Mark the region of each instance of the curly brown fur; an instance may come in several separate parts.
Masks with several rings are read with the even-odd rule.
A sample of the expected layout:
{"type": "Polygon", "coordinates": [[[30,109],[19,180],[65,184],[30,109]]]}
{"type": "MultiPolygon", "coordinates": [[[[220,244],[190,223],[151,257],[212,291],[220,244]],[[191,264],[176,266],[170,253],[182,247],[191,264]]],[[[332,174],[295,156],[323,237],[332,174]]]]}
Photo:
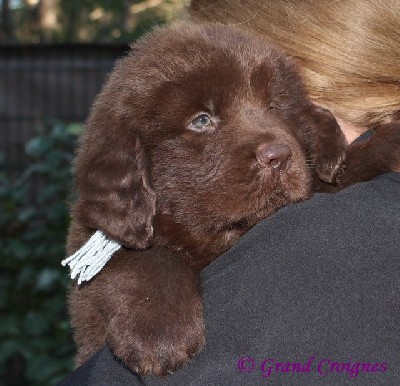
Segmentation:
{"type": "Polygon", "coordinates": [[[77,365],[82,364],[105,343],[132,369],[144,374],[164,375],[176,370],[202,349],[205,339],[199,271],[231,246],[251,227],[284,205],[306,199],[312,192],[314,177],[332,182],[343,160],[345,140],[332,114],[312,104],[307,98],[293,61],[262,39],[231,27],[185,24],[169,28],[157,29],[134,45],[131,52],[118,63],[95,103],[80,143],[76,161],[76,186],[78,198],[72,209],[72,220],[68,241],[68,253],[72,255],[98,228],[124,246],[91,282],[71,289],[69,300],[74,336],[78,348],[77,365]],[[211,123],[199,127],[194,119],[201,113],[206,114],[211,123]]]}

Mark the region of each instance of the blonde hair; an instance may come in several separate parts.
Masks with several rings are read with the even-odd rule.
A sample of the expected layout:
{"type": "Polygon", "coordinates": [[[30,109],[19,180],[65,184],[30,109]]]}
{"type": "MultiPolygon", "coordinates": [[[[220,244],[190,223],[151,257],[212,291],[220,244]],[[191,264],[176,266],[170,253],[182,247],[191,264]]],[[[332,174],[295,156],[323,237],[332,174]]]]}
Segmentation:
{"type": "Polygon", "coordinates": [[[298,59],[309,94],[312,100],[331,109],[338,117],[355,125],[366,126],[388,122],[399,118],[400,106],[400,0],[246,0],[193,0],[190,9],[191,17],[196,20],[204,20],[237,25],[260,33],[298,59]]]}

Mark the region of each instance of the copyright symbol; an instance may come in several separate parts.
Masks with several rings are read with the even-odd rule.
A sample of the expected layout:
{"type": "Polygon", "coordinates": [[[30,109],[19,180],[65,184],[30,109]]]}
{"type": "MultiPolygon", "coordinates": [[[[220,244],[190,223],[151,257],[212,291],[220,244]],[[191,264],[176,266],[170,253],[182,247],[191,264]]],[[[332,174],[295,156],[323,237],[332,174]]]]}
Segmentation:
{"type": "Polygon", "coordinates": [[[240,372],[245,373],[251,372],[254,368],[255,364],[254,359],[250,357],[243,357],[241,358],[240,358],[237,364],[237,366],[240,372]]]}

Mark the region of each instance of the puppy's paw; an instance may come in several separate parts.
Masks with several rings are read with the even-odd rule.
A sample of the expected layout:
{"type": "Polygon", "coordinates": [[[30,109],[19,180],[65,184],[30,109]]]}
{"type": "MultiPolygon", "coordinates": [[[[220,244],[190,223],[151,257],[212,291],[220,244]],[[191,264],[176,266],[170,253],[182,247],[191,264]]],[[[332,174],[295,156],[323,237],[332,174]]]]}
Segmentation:
{"type": "Polygon", "coordinates": [[[376,157],[380,159],[381,163],[386,166],[386,171],[400,172],[400,122],[396,122],[394,123],[386,124],[376,129],[374,134],[373,141],[373,151],[376,157]]]}
{"type": "Polygon", "coordinates": [[[144,318],[139,315],[129,316],[125,314],[114,316],[109,324],[107,334],[107,342],[116,356],[120,359],[132,370],[142,375],[154,374],[160,376],[171,374],[180,368],[202,349],[205,343],[205,335],[204,322],[200,312],[189,315],[187,311],[173,317],[167,314],[155,314],[153,318],[144,318]]]}
{"type": "Polygon", "coordinates": [[[313,113],[314,124],[316,125],[315,164],[316,168],[316,173],[319,179],[325,182],[333,184],[337,181],[343,171],[343,168],[347,146],[347,141],[340,127],[332,113],[327,109],[315,105],[313,113]]]}

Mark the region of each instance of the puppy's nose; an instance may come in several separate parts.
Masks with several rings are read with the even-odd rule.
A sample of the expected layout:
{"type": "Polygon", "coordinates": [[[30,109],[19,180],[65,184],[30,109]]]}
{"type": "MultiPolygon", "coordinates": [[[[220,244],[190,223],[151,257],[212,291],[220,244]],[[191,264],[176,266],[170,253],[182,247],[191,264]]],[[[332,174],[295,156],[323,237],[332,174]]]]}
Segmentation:
{"type": "Polygon", "coordinates": [[[258,148],[256,153],[256,157],[258,162],[261,166],[265,166],[270,167],[273,171],[283,172],[287,170],[290,166],[292,153],[290,147],[284,144],[277,144],[273,145],[265,144],[261,144],[258,148]]]}

